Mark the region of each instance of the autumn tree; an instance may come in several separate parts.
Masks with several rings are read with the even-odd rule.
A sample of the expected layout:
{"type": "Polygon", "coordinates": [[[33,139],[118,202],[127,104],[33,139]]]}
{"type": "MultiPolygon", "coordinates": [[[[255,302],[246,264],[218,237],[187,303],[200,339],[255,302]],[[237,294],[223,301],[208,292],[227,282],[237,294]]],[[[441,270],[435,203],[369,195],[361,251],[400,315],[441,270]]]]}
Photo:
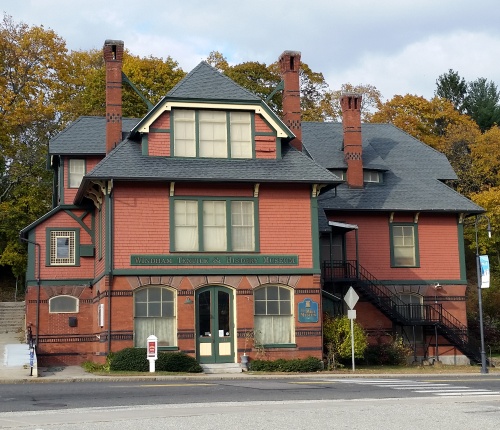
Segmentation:
{"type": "MultiPolygon", "coordinates": [[[[124,50],[123,71],[131,84],[138,90],[142,97],[126,81],[123,85],[122,101],[123,116],[139,118],[144,116],[149,110],[146,100],[154,105],[185,76],[185,72],[179,67],[178,63],[169,56],[165,60],[151,56],[142,58],[131,54],[128,50],[124,50]]],[[[72,100],[72,111],[75,118],[82,115],[105,115],[105,67],[101,49],[89,51],[75,51],[70,54],[72,66],[71,70],[75,77],[76,84],[75,89],[75,96],[72,100]]]]}
{"type": "Polygon", "coordinates": [[[65,42],[51,30],[38,26],[31,27],[23,23],[15,23],[11,17],[4,14],[0,27],[0,118],[2,125],[0,133],[0,145],[2,160],[0,183],[0,265],[10,265],[15,276],[22,276],[25,268],[25,248],[19,244],[18,238],[19,230],[37,219],[51,207],[51,175],[46,169],[47,141],[64,127],[69,118],[65,113],[69,97],[67,83],[70,77],[65,42]]]}
{"type": "MultiPolygon", "coordinates": [[[[228,62],[224,55],[217,51],[212,51],[206,59],[208,63],[240,85],[261,97],[278,115],[282,115],[282,91],[275,91],[281,80],[280,68],[277,62],[268,65],[257,62],[246,62],[232,66],[228,62]]],[[[322,73],[312,71],[306,63],[301,62],[300,75],[301,107],[302,119],[306,121],[324,121],[332,118],[333,112],[331,102],[331,94],[328,90],[328,86],[322,73]]]]}
{"type": "Polygon", "coordinates": [[[341,122],[342,116],[342,110],[340,104],[341,95],[347,92],[352,92],[361,94],[362,98],[361,105],[361,118],[362,122],[371,122],[373,114],[382,103],[382,94],[375,86],[368,84],[353,85],[349,83],[342,84],[341,89],[332,92],[331,98],[332,108],[334,113],[332,118],[341,122]]]}

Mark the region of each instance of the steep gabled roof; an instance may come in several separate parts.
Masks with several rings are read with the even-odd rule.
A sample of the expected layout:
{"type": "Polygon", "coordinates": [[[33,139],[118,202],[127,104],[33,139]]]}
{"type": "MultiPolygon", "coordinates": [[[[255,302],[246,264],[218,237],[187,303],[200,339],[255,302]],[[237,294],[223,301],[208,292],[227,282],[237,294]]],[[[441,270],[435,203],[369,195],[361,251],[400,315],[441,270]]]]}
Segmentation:
{"type": "Polygon", "coordinates": [[[295,137],[292,132],[284,123],[267,105],[261,98],[236,83],[205,62],[201,62],[158,102],[150,112],[133,128],[131,135],[133,136],[137,133],[148,133],[151,125],[164,111],[177,107],[197,109],[202,108],[253,110],[263,115],[266,120],[275,128],[278,137],[291,138],[295,137]]]}
{"type": "MultiPolygon", "coordinates": [[[[445,155],[437,151],[390,124],[362,124],[363,168],[384,171],[382,184],[368,183],[361,189],[349,188],[346,183],[336,188],[336,192],[327,192],[321,195],[318,200],[321,207],[326,210],[359,211],[428,211],[478,213],[483,212],[481,208],[443,183],[442,180],[453,180],[457,177],[445,155]]],[[[303,145],[308,154],[321,165],[328,169],[346,169],[343,150],[343,132],[341,123],[316,123],[304,122],[302,131],[303,145]]]]}
{"type": "Polygon", "coordinates": [[[237,84],[229,78],[205,62],[201,62],[173,88],[167,93],[166,98],[195,99],[200,99],[226,101],[232,100],[237,101],[261,102],[260,98],[251,92],[237,84]]]}
{"type": "Polygon", "coordinates": [[[89,181],[111,179],[118,181],[207,182],[223,182],[280,183],[312,184],[317,183],[333,186],[341,182],[340,180],[307,156],[288,145],[283,145],[282,157],[278,159],[231,159],[156,157],[143,155],[140,144],[132,140],[126,140],[117,147],[90,172],[86,175],[75,201],[80,201],[83,197],[83,191],[89,181]]]}
{"type": "MultiPolygon", "coordinates": [[[[104,155],[106,152],[106,144],[105,140],[106,132],[106,118],[94,116],[82,116],[69,125],[68,127],[53,138],[49,143],[49,155],[104,155]]],[[[122,127],[123,134],[128,134],[140,120],[136,118],[123,118],[122,127]]]]}

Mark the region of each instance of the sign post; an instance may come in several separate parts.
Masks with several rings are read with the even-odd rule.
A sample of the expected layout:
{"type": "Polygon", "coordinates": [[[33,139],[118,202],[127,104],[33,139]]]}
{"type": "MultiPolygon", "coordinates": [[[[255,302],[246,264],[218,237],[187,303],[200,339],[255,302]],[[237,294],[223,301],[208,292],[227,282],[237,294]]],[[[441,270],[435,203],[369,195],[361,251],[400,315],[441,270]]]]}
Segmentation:
{"type": "Polygon", "coordinates": [[[153,335],[152,335],[147,338],[147,358],[149,362],[149,372],[154,374],[155,370],[155,362],[157,359],[157,337],[153,335]]]}
{"type": "Polygon", "coordinates": [[[351,342],[352,364],[352,371],[355,372],[355,361],[354,338],[354,319],[356,319],[356,311],[353,309],[359,299],[359,297],[352,287],[350,287],[345,296],[344,299],[349,308],[348,313],[348,318],[350,319],[351,337],[351,342]]]}

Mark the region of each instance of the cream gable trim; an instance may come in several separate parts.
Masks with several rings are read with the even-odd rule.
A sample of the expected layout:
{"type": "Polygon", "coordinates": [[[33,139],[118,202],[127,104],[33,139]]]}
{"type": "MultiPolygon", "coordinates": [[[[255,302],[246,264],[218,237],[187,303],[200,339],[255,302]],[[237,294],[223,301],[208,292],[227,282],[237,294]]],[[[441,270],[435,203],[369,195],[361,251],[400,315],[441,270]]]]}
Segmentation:
{"type": "Polygon", "coordinates": [[[164,111],[170,111],[174,108],[208,109],[229,110],[239,110],[244,111],[252,110],[256,113],[262,115],[277,132],[277,137],[284,138],[288,137],[288,135],[284,130],[285,125],[280,121],[278,121],[259,105],[243,105],[208,103],[194,102],[196,103],[188,102],[169,101],[155,112],[155,115],[150,117],[137,131],[140,133],[149,133],[152,124],[164,111]]]}

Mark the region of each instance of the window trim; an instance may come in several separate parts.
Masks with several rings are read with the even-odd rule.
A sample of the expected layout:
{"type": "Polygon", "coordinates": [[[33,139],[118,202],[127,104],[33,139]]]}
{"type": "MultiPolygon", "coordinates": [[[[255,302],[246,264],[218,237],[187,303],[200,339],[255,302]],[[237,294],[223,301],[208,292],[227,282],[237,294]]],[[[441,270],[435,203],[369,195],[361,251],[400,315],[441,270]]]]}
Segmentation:
{"type": "Polygon", "coordinates": [[[80,228],[46,228],[46,266],[55,267],[76,267],[80,266],[80,228]],[[75,236],[74,241],[74,263],[53,263],[51,258],[52,242],[52,232],[74,232],[75,236]]]}
{"type": "MultiPolygon", "coordinates": [[[[255,291],[254,292],[254,298],[253,315],[254,319],[260,316],[285,316],[290,317],[291,331],[291,343],[264,343],[262,347],[269,348],[292,348],[296,347],[295,331],[296,325],[294,309],[295,311],[295,293],[294,289],[284,285],[278,284],[266,284],[258,286],[255,290],[265,289],[269,287],[276,287],[285,289],[289,291],[290,295],[290,314],[256,314],[256,308],[255,291]]],[[[267,297],[266,300],[267,303],[267,297]]]]}
{"type": "MultiPolygon", "coordinates": [[[[158,351],[175,351],[179,350],[177,333],[178,329],[178,291],[175,289],[167,285],[153,285],[149,284],[139,288],[133,291],[133,321],[134,319],[133,337],[134,347],[137,348],[144,347],[136,345],[135,324],[136,318],[173,318],[173,338],[176,343],[175,345],[163,346],[158,346],[158,351]],[[173,301],[173,317],[148,317],[150,316],[142,317],[136,317],[136,293],[142,290],[152,289],[153,288],[165,289],[172,293],[173,301]]],[[[149,293],[148,295],[148,304],[149,302],[149,293]]]]}
{"type": "Polygon", "coordinates": [[[63,294],[55,296],[49,298],[48,302],[49,308],[49,314],[62,314],[60,313],[70,314],[79,313],[79,299],[76,297],[66,294],[63,294]],[[77,310],[67,311],[55,311],[51,310],[51,304],[53,300],[63,297],[68,297],[74,299],[75,305],[75,309],[77,310]]]}
{"type": "Polygon", "coordinates": [[[73,189],[78,189],[81,183],[81,180],[78,186],[71,186],[71,161],[82,161],[83,163],[83,171],[82,180],[86,173],[87,168],[86,164],[86,160],[82,158],[68,158],[67,169],[68,175],[67,184],[68,188],[73,189]]]}
{"type": "Polygon", "coordinates": [[[395,222],[390,224],[389,230],[390,242],[390,248],[391,268],[420,268],[419,248],[418,229],[418,223],[413,223],[395,222]],[[396,264],[395,252],[394,237],[394,227],[413,227],[414,248],[415,264],[413,265],[402,265],[396,264]]]}
{"type": "Polygon", "coordinates": [[[377,170],[373,170],[365,169],[367,170],[363,170],[363,182],[366,183],[372,183],[379,184],[383,182],[383,179],[382,172],[377,170]],[[367,178],[368,175],[374,175],[372,174],[376,174],[377,178],[377,180],[372,180],[371,177],[367,178]]]}
{"type": "Polygon", "coordinates": [[[250,110],[233,110],[235,111],[219,109],[189,109],[175,108],[170,111],[170,121],[171,125],[170,136],[170,153],[172,157],[179,158],[192,158],[215,159],[225,159],[246,160],[256,158],[255,125],[255,112],[250,110]],[[200,120],[199,115],[200,111],[206,111],[225,112],[226,116],[226,143],[227,157],[200,157],[200,120]],[[193,157],[175,155],[175,110],[189,110],[194,111],[195,143],[195,156],[193,157]],[[233,158],[231,151],[231,112],[240,113],[248,113],[250,117],[250,134],[251,154],[250,158],[233,158]]]}
{"type": "Polygon", "coordinates": [[[260,252],[260,244],[259,217],[258,199],[253,197],[212,197],[176,196],[170,198],[170,252],[173,253],[246,253],[255,253],[260,252]],[[208,251],[204,250],[203,229],[203,201],[224,201],[226,210],[226,232],[227,248],[223,251],[208,251]],[[198,215],[198,250],[192,251],[180,251],[176,250],[175,237],[175,201],[185,201],[197,201],[198,215]],[[231,209],[231,203],[234,201],[249,201],[253,202],[254,229],[254,250],[244,251],[233,251],[232,246],[231,209]]]}

